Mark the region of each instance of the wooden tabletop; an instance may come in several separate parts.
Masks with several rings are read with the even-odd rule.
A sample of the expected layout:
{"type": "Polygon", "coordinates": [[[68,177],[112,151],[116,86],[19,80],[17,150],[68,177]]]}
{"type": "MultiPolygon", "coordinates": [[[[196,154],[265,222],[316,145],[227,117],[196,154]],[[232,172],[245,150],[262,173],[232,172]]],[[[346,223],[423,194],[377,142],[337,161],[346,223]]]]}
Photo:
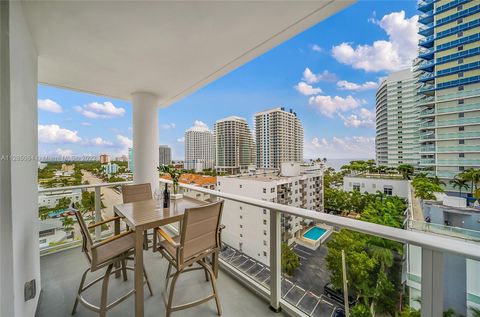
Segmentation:
{"type": "Polygon", "coordinates": [[[185,210],[189,208],[199,207],[207,203],[205,202],[187,197],[182,198],[170,201],[170,206],[167,210],[163,208],[163,200],[158,203],[157,201],[153,199],[149,200],[127,203],[114,206],[114,212],[118,215],[124,217],[124,220],[133,230],[138,229],[144,230],[161,226],[176,222],[182,220],[185,210]]]}

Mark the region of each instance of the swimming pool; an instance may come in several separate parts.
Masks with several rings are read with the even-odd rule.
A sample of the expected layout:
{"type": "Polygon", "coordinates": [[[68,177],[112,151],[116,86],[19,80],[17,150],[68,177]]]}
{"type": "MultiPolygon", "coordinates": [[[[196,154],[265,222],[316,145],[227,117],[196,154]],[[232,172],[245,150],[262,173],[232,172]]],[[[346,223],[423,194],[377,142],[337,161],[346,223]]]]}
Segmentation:
{"type": "Polygon", "coordinates": [[[320,239],[327,231],[326,229],[321,228],[317,227],[313,227],[304,233],[303,236],[305,238],[316,241],[320,239]]]}

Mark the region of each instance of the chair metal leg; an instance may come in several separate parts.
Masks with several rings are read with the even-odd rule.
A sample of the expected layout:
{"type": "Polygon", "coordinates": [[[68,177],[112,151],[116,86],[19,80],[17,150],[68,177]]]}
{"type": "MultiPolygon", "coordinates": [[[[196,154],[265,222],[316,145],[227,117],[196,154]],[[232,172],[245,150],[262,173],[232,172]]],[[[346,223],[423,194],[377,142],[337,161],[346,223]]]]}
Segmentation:
{"type": "Polygon", "coordinates": [[[211,279],[211,283],[215,298],[216,305],[218,314],[220,316],[222,313],[218,292],[216,284],[216,280],[215,275],[211,268],[210,268],[207,264],[206,269],[210,275],[211,279]]]}
{"type": "Polygon", "coordinates": [[[182,271],[177,271],[174,275],[172,279],[172,282],[170,286],[169,296],[166,309],[166,317],[170,317],[172,311],[173,297],[175,286],[177,279],[179,276],[181,272],[182,271]]]}
{"type": "Polygon", "coordinates": [[[127,281],[128,280],[127,273],[127,265],[126,260],[125,258],[121,260],[122,270],[123,277],[124,281],[127,281]]]}
{"type": "Polygon", "coordinates": [[[73,315],[76,313],[76,309],[78,305],[79,299],[79,295],[80,297],[83,290],[83,288],[86,278],[86,276],[90,268],[89,268],[85,270],[82,276],[81,280],[77,294],[72,312],[72,316],[73,315]]]}
{"type": "Polygon", "coordinates": [[[143,267],[144,277],[145,277],[148,289],[149,289],[150,295],[151,296],[153,296],[153,294],[151,286],[146,272],[145,267],[144,265],[143,267]]]}
{"type": "Polygon", "coordinates": [[[166,292],[168,288],[170,273],[171,275],[172,264],[170,261],[169,263],[165,279],[165,292],[166,292]]]}
{"type": "Polygon", "coordinates": [[[114,264],[110,264],[107,269],[105,275],[103,279],[102,288],[101,298],[100,309],[100,317],[106,317],[107,308],[108,292],[108,286],[111,273],[114,264]]]}

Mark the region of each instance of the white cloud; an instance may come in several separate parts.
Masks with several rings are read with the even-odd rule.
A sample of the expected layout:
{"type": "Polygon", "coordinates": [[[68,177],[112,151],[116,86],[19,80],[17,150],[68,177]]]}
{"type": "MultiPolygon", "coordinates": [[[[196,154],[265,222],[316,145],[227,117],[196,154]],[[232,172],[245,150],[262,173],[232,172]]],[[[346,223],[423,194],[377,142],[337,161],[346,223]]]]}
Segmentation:
{"type": "Polygon", "coordinates": [[[317,74],[313,73],[308,67],[304,70],[302,80],[308,84],[312,84],[317,83],[321,81],[336,81],[337,79],[336,75],[326,70],[325,70],[321,73],[317,74]]]}
{"type": "Polygon", "coordinates": [[[409,66],[417,54],[418,42],[420,36],[417,34],[418,30],[418,16],[407,18],[403,10],[399,12],[393,12],[383,17],[380,21],[374,19],[370,20],[381,27],[388,34],[388,40],[379,40],[375,41],[370,45],[367,44],[354,47],[349,43],[342,43],[332,48],[332,55],[338,61],[344,64],[350,65],[356,69],[361,69],[368,72],[389,71],[396,71],[409,66]]]}
{"type": "Polygon", "coordinates": [[[116,135],[117,143],[116,145],[120,148],[118,149],[120,149],[116,156],[127,155],[128,153],[128,148],[133,147],[133,142],[131,139],[126,136],[119,134],[116,135]]]}
{"type": "Polygon", "coordinates": [[[194,125],[194,127],[208,128],[208,125],[202,121],[198,120],[195,120],[194,125]]]}
{"type": "Polygon", "coordinates": [[[121,107],[116,107],[113,103],[109,102],[99,103],[95,102],[82,106],[77,106],[73,108],[84,116],[91,119],[107,119],[124,116],[125,112],[125,109],[121,107]]]}
{"type": "Polygon", "coordinates": [[[323,52],[324,50],[323,48],[316,44],[312,45],[312,50],[318,52],[323,52]]]}
{"type": "Polygon", "coordinates": [[[177,142],[182,143],[186,142],[185,141],[185,137],[180,137],[182,138],[178,138],[177,141],[177,142]]]}
{"type": "Polygon", "coordinates": [[[57,144],[64,143],[76,143],[82,140],[77,134],[79,132],[62,128],[58,125],[54,124],[51,125],[38,125],[38,139],[40,143],[53,143],[57,144]]]}
{"type": "Polygon", "coordinates": [[[54,152],[54,154],[60,157],[71,157],[73,155],[73,151],[70,149],[65,149],[57,148],[54,152]]]}
{"type": "Polygon", "coordinates": [[[346,137],[335,137],[330,139],[314,137],[310,141],[305,143],[306,158],[326,157],[335,158],[367,158],[374,157],[375,151],[375,138],[373,137],[358,136],[346,137]]]}
{"type": "Polygon", "coordinates": [[[294,86],[295,89],[302,94],[308,96],[317,94],[322,93],[322,90],[320,88],[314,87],[304,82],[299,82],[298,84],[294,86]]]}
{"type": "Polygon", "coordinates": [[[59,113],[63,112],[63,110],[61,106],[56,102],[50,99],[39,99],[37,102],[38,108],[46,111],[55,113],[59,113]]]}
{"type": "Polygon", "coordinates": [[[85,126],[91,126],[93,125],[89,122],[81,122],[80,125],[85,126]]]}
{"type": "Polygon", "coordinates": [[[318,109],[320,113],[328,117],[333,117],[333,114],[337,112],[345,112],[354,109],[367,102],[364,100],[355,98],[349,95],[348,97],[332,96],[317,95],[309,98],[309,104],[313,106],[318,109]]]}
{"type": "Polygon", "coordinates": [[[168,130],[173,129],[177,126],[176,125],[175,123],[169,123],[165,124],[161,124],[160,123],[159,128],[163,130],[168,130]]]}
{"type": "Polygon", "coordinates": [[[365,108],[361,108],[359,112],[357,113],[352,114],[347,117],[343,116],[342,114],[338,114],[343,121],[345,126],[347,127],[360,128],[374,128],[375,126],[375,113],[365,108]]]}
{"type": "Polygon", "coordinates": [[[85,142],[85,145],[89,146],[104,147],[109,147],[114,146],[114,143],[110,141],[102,139],[101,137],[98,137],[94,138],[85,142]]]}
{"type": "Polygon", "coordinates": [[[359,84],[351,82],[349,82],[345,80],[342,80],[337,82],[337,87],[342,90],[357,91],[361,91],[375,89],[379,86],[379,82],[368,81],[364,83],[359,84]]]}

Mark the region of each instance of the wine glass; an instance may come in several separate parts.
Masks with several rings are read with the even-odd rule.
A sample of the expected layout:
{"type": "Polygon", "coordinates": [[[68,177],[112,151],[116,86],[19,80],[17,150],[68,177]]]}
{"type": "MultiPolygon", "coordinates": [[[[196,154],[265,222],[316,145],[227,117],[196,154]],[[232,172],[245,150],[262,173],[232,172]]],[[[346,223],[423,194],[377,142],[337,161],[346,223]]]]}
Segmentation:
{"type": "Polygon", "coordinates": [[[156,201],[157,207],[161,205],[161,199],[162,193],[160,189],[159,188],[155,189],[155,190],[153,194],[154,198],[156,201]]]}

